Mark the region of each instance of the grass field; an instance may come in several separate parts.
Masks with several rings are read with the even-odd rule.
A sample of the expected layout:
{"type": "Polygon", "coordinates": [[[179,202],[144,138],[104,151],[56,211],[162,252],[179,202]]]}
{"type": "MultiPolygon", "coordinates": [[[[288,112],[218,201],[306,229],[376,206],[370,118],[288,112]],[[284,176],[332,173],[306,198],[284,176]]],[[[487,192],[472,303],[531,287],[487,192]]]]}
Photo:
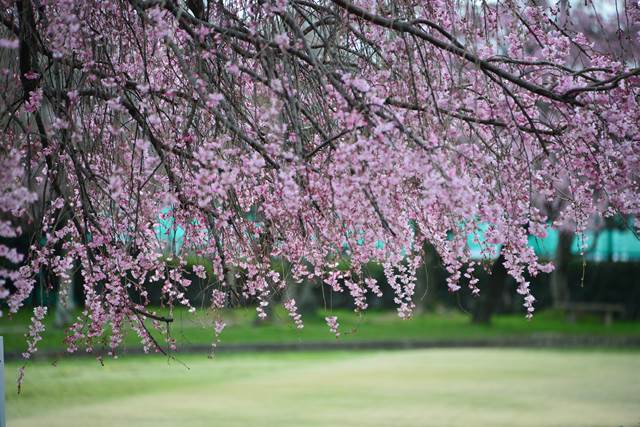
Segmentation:
{"type": "Polygon", "coordinates": [[[187,366],[155,356],[143,357],[135,356],[105,361],[105,367],[90,359],[62,359],[54,366],[44,362],[32,363],[27,370],[23,393],[17,397],[14,383],[15,363],[8,364],[8,425],[12,427],[37,426],[154,426],[549,426],[578,427],[613,426],[637,427],[640,422],[640,351],[458,349],[356,353],[339,352],[221,355],[212,360],[196,354],[181,359],[187,366]]]}
{"type": "MultiPolygon", "coordinates": [[[[508,337],[523,337],[547,334],[566,336],[640,336],[640,323],[619,321],[609,326],[605,325],[596,317],[583,319],[576,323],[568,323],[560,312],[538,312],[530,322],[521,314],[495,316],[492,326],[472,325],[468,316],[460,311],[429,312],[417,315],[408,320],[401,320],[394,311],[370,311],[360,314],[347,310],[334,310],[331,315],[338,315],[342,341],[373,340],[442,340],[461,341],[471,339],[488,339],[508,337]]],[[[282,309],[276,311],[269,322],[255,326],[256,313],[253,308],[225,310],[223,314],[227,326],[222,335],[222,343],[231,343],[335,341],[324,320],[325,312],[303,317],[305,325],[303,330],[296,329],[291,320],[282,309]]],[[[179,347],[194,344],[210,344],[213,339],[213,318],[210,312],[200,311],[192,315],[183,310],[177,310],[171,315],[175,319],[171,329],[179,347]]],[[[6,352],[22,352],[26,346],[24,335],[29,323],[30,312],[24,309],[14,319],[0,318],[0,335],[4,336],[6,352]]],[[[46,318],[47,329],[38,347],[42,350],[63,350],[64,329],[54,328],[52,324],[53,313],[46,318]]],[[[140,347],[139,340],[132,332],[125,337],[125,348],[140,347]]],[[[95,349],[102,347],[99,342],[95,349]]]]}

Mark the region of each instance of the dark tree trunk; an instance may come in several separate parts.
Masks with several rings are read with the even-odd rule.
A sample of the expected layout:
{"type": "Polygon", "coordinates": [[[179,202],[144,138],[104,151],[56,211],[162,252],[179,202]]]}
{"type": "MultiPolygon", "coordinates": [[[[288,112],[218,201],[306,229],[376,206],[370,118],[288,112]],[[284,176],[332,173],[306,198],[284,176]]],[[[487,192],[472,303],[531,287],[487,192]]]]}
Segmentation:
{"type": "Polygon", "coordinates": [[[568,271],[571,258],[571,247],[573,239],[573,233],[565,231],[560,231],[558,245],[556,249],[555,264],[555,268],[552,274],[550,282],[550,288],[552,300],[552,304],[554,308],[562,308],[569,300],[568,271]]]}
{"type": "Polygon", "coordinates": [[[424,256],[424,264],[417,270],[416,277],[416,284],[414,296],[414,301],[416,305],[415,313],[418,314],[422,313],[433,300],[434,294],[433,290],[440,284],[436,284],[437,278],[436,269],[441,265],[441,261],[434,247],[426,241],[423,246],[424,256]]]}
{"type": "Polygon", "coordinates": [[[63,328],[72,324],[74,319],[74,311],[76,308],[74,297],[74,283],[73,278],[67,283],[60,281],[58,292],[56,294],[54,325],[57,328],[63,328]]]}
{"type": "Polygon", "coordinates": [[[487,325],[491,323],[491,319],[496,309],[500,307],[505,285],[508,275],[506,268],[504,266],[504,257],[501,253],[500,256],[495,260],[491,270],[491,275],[487,285],[482,288],[475,305],[472,315],[472,322],[476,324],[483,324],[487,325]]]}
{"type": "Polygon", "coordinates": [[[318,307],[317,301],[314,294],[314,282],[305,279],[303,283],[297,286],[297,295],[295,296],[298,309],[299,313],[304,316],[311,315],[315,313],[318,307]]]}

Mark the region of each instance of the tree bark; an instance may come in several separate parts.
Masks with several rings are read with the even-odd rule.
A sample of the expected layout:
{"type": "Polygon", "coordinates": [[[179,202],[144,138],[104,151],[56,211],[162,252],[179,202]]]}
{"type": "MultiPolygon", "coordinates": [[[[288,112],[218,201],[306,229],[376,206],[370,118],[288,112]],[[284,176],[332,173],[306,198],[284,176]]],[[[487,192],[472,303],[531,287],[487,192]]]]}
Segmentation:
{"type": "Polygon", "coordinates": [[[73,277],[68,281],[61,281],[59,287],[57,294],[55,310],[54,325],[57,328],[62,328],[71,325],[74,318],[73,316],[76,306],[74,298],[74,280],[73,277]]]}
{"type": "Polygon", "coordinates": [[[58,289],[56,295],[54,325],[57,328],[62,328],[72,324],[76,307],[74,295],[75,281],[75,261],[67,272],[67,277],[58,277],[58,289]]]}
{"type": "Polygon", "coordinates": [[[553,308],[560,308],[566,304],[569,300],[568,272],[569,268],[569,263],[571,259],[571,247],[573,239],[573,233],[566,231],[560,231],[558,245],[556,249],[555,262],[555,268],[551,276],[550,287],[553,308]]]}
{"type": "Polygon", "coordinates": [[[507,270],[504,266],[504,256],[501,254],[494,262],[492,267],[490,279],[485,287],[481,291],[476,302],[472,315],[472,322],[476,324],[482,324],[486,325],[490,324],[495,310],[501,306],[501,300],[508,274],[507,270]]]}
{"type": "Polygon", "coordinates": [[[436,269],[441,265],[441,261],[434,247],[426,241],[423,246],[424,256],[424,263],[418,270],[415,290],[414,299],[416,305],[415,312],[417,314],[423,313],[432,300],[433,290],[438,284],[436,283],[437,279],[436,269]]]}

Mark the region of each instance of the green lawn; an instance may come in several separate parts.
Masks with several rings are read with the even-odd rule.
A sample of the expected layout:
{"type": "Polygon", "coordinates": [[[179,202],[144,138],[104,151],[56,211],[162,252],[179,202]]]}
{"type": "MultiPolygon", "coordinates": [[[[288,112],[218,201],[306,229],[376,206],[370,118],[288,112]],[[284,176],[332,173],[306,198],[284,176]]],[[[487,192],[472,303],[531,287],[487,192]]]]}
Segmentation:
{"type": "MultiPolygon", "coordinates": [[[[341,341],[368,340],[453,340],[486,339],[505,337],[521,337],[548,334],[569,336],[590,335],[640,336],[640,323],[619,321],[608,327],[597,318],[588,318],[575,323],[567,323],[561,313],[548,311],[537,313],[531,321],[527,321],[522,314],[496,316],[492,326],[472,325],[467,315],[459,311],[420,314],[409,320],[400,320],[395,312],[367,312],[359,314],[345,310],[332,312],[340,318],[341,341]]],[[[259,326],[255,325],[255,310],[249,308],[224,311],[223,316],[228,325],[221,337],[223,343],[335,341],[335,337],[329,332],[322,313],[304,317],[305,326],[304,330],[297,330],[287,315],[281,310],[276,311],[271,320],[259,326]]],[[[199,311],[193,316],[182,309],[172,313],[175,320],[171,328],[178,345],[209,344],[213,338],[213,318],[211,312],[199,311]]],[[[24,311],[13,319],[0,318],[0,334],[5,338],[5,352],[23,351],[26,345],[24,335],[29,322],[30,312],[24,311]]],[[[52,327],[52,313],[47,318],[47,330],[38,348],[50,350],[59,350],[63,348],[64,330],[52,327]]],[[[140,347],[137,337],[131,332],[125,339],[125,348],[140,347]]]]}
{"type": "Polygon", "coordinates": [[[135,356],[105,361],[105,367],[90,359],[61,359],[55,367],[45,362],[36,362],[28,366],[23,394],[16,396],[14,381],[16,363],[8,364],[8,425],[12,427],[37,426],[151,426],[475,426],[558,426],[569,427],[622,426],[637,427],[640,422],[640,351],[463,349],[396,352],[340,352],[220,355],[211,361],[202,355],[191,355],[181,359],[187,366],[155,356],[135,356]]]}

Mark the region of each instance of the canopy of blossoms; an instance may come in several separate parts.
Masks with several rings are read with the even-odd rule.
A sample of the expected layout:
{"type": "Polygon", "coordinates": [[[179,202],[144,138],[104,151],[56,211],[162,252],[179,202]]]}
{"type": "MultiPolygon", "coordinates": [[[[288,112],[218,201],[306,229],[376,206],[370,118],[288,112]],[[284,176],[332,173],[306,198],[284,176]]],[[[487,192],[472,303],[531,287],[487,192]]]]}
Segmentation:
{"type": "MultiPolygon", "coordinates": [[[[0,123],[0,236],[10,237],[29,232],[33,243],[26,254],[2,244],[0,255],[21,268],[0,270],[0,297],[15,314],[34,288],[36,274],[44,269],[68,281],[71,267],[79,264],[84,281],[85,311],[68,332],[68,350],[91,349],[107,330],[112,351],[120,345],[125,325],[133,326],[147,349],[162,349],[149,332],[171,320],[148,309],[148,284],[159,285],[166,305],[193,308],[184,291],[190,286],[184,257],[193,252],[212,261],[213,275],[198,267],[194,273],[209,281],[214,311],[238,298],[257,301],[259,316],[275,295],[306,280],[352,296],[357,310],[367,309],[367,294],[380,295],[380,285],[362,269],[370,260],[381,262],[401,317],[411,316],[415,276],[425,241],[434,247],[448,270],[450,291],[466,286],[479,293],[475,274],[482,264],[471,260],[466,238],[482,224],[488,259],[499,244],[505,267],[515,280],[528,316],[533,313],[535,300],[528,279],[553,267],[539,262],[526,236],[544,236],[549,224],[583,232],[594,217],[622,214],[637,217],[640,212],[640,70],[638,63],[640,8],[637,1],[619,1],[615,10],[604,2],[417,0],[390,1],[346,0],[120,0],[2,0],[0,123]],[[169,210],[173,220],[184,229],[178,264],[168,264],[162,254],[165,243],[157,235],[159,213],[169,210]],[[271,268],[274,257],[291,262],[293,280],[287,280],[271,268]],[[348,272],[337,268],[343,257],[350,259],[348,272]],[[550,218],[549,206],[561,206],[550,218]]],[[[293,299],[284,302],[296,326],[304,325],[293,299]]],[[[29,339],[37,340],[44,310],[37,310],[29,339]]],[[[338,334],[338,319],[330,316],[327,328],[338,334]]]]}

